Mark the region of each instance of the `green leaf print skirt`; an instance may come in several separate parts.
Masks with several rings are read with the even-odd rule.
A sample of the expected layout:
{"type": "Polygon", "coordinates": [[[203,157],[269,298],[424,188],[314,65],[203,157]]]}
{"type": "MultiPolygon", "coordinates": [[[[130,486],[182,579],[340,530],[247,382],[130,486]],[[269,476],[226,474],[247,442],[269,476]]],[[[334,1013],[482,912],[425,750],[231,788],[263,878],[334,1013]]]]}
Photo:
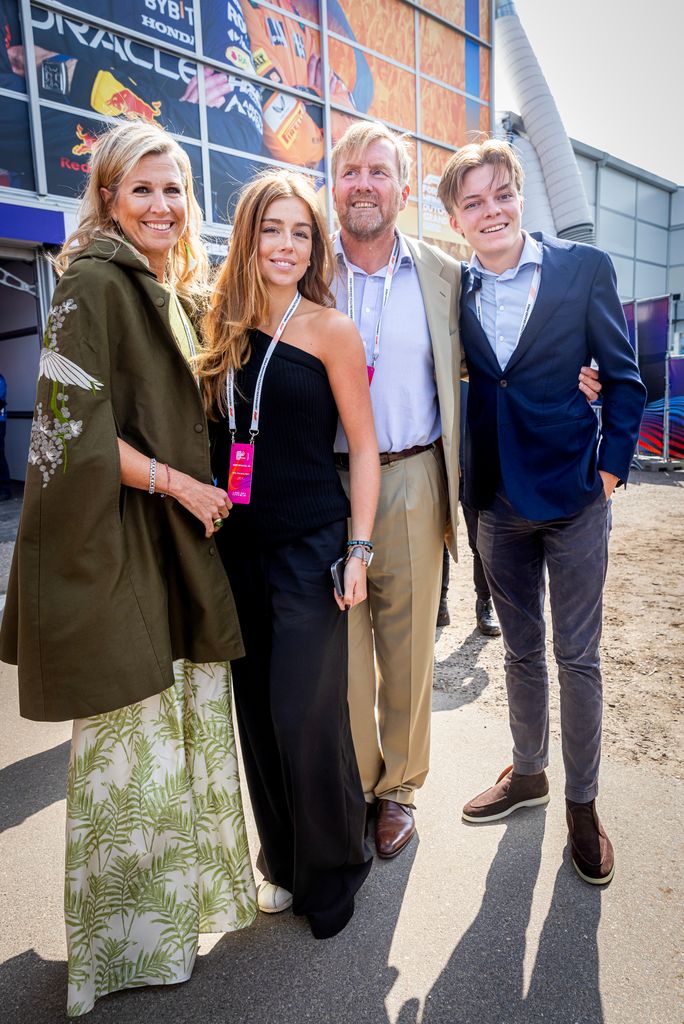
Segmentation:
{"type": "Polygon", "coordinates": [[[65,912],[68,953],[68,1015],[86,1014],[100,996],[129,987],[179,983],[190,978],[197,952],[199,932],[231,931],[251,924],[256,914],[255,892],[243,815],[231,710],[230,671],[227,664],[174,664],[175,684],[164,692],[120,710],[75,721],[68,775],[65,883],[65,912]]]}

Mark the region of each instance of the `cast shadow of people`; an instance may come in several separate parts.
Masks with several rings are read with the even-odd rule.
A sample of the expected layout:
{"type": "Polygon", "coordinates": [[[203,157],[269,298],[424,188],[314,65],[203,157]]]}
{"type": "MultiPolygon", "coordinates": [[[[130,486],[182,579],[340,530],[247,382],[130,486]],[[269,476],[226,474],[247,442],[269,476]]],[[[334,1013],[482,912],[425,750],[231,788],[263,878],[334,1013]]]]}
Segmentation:
{"type": "Polygon", "coordinates": [[[31,816],[56,802],[65,799],[67,770],[70,745],[69,740],[57,746],[14,762],[0,771],[0,832],[16,826],[31,816]]]}
{"type": "Polygon", "coordinates": [[[252,927],[222,936],[208,954],[198,957],[191,980],[178,987],[130,990],[101,999],[87,1018],[93,1024],[109,1023],[146,1024],[153,1020],[184,1023],[197,1021],[206,1024],[301,1024],[305,1021],[322,1022],[390,1024],[384,1002],[396,980],[398,971],[388,965],[391,945],[418,845],[417,839],[394,861],[374,861],[373,869],[356,899],[356,913],[348,926],[335,938],[319,942],[312,937],[306,920],[294,917],[290,911],[275,915],[259,914],[252,927]]]}
{"type": "Polygon", "coordinates": [[[64,962],[45,960],[32,948],[6,960],[0,964],[0,1005],[2,1009],[2,1019],[13,1024],[23,1024],[30,1021],[34,1024],[53,1024],[66,1020],[66,968],[64,962]]]}
{"type": "Polygon", "coordinates": [[[488,641],[477,629],[473,629],[458,648],[450,653],[448,657],[441,661],[435,660],[434,677],[434,689],[447,697],[449,711],[475,702],[492,681],[486,669],[476,663],[488,641]]]}
{"type": "Polygon", "coordinates": [[[600,1024],[604,1021],[598,984],[597,932],[600,915],[600,895],[574,875],[567,850],[556,878],[551,905],[542,930],[528,991],[524,992],[524,966],[527,932],[540,865],[546,815],[537,811],[523,811],[497,825],[505,830],[487,876],[485,893],[478,914],[454,950],[450,960],[426,998],[423,1017],[402,1012],[400,1024],[456,1024],[549,1024],[600,1024]]]}

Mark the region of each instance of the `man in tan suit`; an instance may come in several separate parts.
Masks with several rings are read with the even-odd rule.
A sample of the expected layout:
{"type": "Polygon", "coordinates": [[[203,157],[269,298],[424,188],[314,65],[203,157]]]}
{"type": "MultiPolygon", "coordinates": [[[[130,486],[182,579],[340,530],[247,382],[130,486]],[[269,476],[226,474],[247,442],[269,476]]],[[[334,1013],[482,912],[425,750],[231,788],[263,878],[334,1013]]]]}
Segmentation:
{"type": "MultiPolygon", "coordinates": [[[[444,534],[455,558],[455,533],[447,530],[449,505],[456,512],[458,499],[459,387],[461,357],[458,324],[461,265],[436,247],[405,238],[397,231],[396,220],[408,199],[410,162],[405,142],[380,124],[361,121],[348,128],[331,153],[335,207],[342,228],[334,243],[338,271],[335,283],[337,306],[354,318],[364,341],[381,463],[381,489],[373,540],[373,559],[368,571],[368,600],[350,612],[349,700],[353,737],[367,803],[377,805],[376,850],[383,859],[396,856],[414,835],[413,799],[428,774],[435,622],[440,594],[444,534]]],[[[346,438],[340,429],[336,444],[336,458],[344,486],[349,487],[346,438]]]]}

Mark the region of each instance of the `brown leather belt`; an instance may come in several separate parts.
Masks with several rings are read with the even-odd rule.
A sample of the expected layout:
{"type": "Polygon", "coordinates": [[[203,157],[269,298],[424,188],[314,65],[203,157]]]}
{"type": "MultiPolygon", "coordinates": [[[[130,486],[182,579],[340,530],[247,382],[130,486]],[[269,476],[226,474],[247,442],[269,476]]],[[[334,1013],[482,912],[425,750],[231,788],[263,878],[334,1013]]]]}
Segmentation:
{"type": "MultiPolygon", "coordinates": [[[[388,465],[394,462],[399,461],[435,448],[435,444],[428,445],[417,445],[399,452],[383,452],[379,453],[379,459],[380,465],[388,465]]],[[[338,469],[349,470],[349,455],[346,453],[335,453],[335,464],[338,469]]]]}

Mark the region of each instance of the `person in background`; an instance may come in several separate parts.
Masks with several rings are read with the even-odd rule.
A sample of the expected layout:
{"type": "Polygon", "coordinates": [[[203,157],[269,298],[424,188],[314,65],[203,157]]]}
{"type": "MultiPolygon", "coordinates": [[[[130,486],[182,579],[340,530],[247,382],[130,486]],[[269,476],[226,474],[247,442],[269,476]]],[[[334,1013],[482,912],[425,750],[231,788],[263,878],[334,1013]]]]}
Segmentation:
{"type": "Polygon", "coordinates": [[[215,476],[234,502],[228,527],[221,536],[220,550],[234,589],[246,653],[232,662],[236,706],[249,789],[261,844],[258,865],[265,877],[258,891],[259,907],[269,913],[292,907],[295,914],[306,916],[316,939],[330,938],[345,927],[354,912],[354,897],[373,863],[365,843],[365,805],[350,731],[347,691],[347,612],[366,599],[366,573],[373,556],[372,532],[379,485],[377,449],[362,346],[355,326],[331,307],[332,258],[325,223],[308,178],[288,171],[266,171],[246,185],[237,204],[229,254],[219,276],[205,323],[206,346],[198,362],[207,413],[214,422],[213,466],[215,476]],[[351,469],[350,502],[335,471],[333,446],[339,416],[349,438],[351,469]],[[331,564],[344,566],[338,594],[333,590],[331,564]],[[351,512],[352,538],[347,542],[347,517],[351,512]]]}
{"type": "Polygon", "coordinates": [[[216,552],[214,534],[231,507],[225,490],[212,485],[206,417],[190,364],[197,344],[192,322],[206,296],[207,258],[200,241],[201,214],[193,194],[190,164],[181,147],[159,127],[131,121],[114,128],[98,140],[76,228],[56,261],[61,276],[54,295],[42,350],[22,514],[0,634],[0,658],[18,666],[21,715],[34,720],[74,720],[67,788],[65,912],[68,956],[68,1014],[86,1014],[100,996],[131,986],[173,984],[189,979],[202,931],[229,931],[250,924],[256,912],[232,727],[228,661],[243,651],[231,590],[216,552]]]}
{"type": "Polygon", "coordinates": [[[465,146],[449,160],[437,191],[454,226],[474,249],[461,301],[461,330],[469,373],[468,423],[466,432],[465,500],[479,512],[478,546],[502,628],[514,763],[502,772],[494,785],[464,805],[463,819],[476,823],[500,819],[520,808],[548,803],[549,716],[544,613],[546,578],[548,574],[561,707],[561,736],[566,779],[566,812],[573,863],[580,877],[595,886],[609,883],[614,873],[614,851],[596,811],[601,744],[602,690],[599,649],[613,490],[627,479],[646,397],[628,335],[610,257],[600,249],[521,230],[523,170],[513,149],[502,140],[465,146]],[[602,426],[577,387],[577,374],[594,359],[598,363],[603,392],[602,426]]]}

